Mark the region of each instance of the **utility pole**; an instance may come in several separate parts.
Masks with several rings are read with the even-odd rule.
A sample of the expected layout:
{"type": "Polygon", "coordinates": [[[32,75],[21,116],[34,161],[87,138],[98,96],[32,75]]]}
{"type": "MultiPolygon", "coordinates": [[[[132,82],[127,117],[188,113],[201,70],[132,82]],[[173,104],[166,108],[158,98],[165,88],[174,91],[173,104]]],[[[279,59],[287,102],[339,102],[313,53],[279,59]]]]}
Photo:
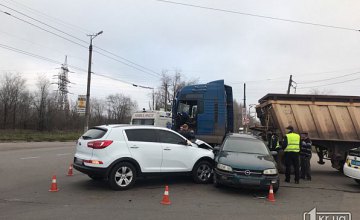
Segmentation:
{"type": "Polygon", "coordinates": [[[95,34],[88,35],[86,35],[90,37],[89,54],[88,73],[87,87],[86,100],[85,120],[84,127],[84,131],[85,133],[88,129],[90,113],[90,90],[91,78],[91,74],[92,54],[92,40],[99,35],[103,33],[103,31],[101,31],[95,34]]]}
{"type": "Polygon", "coordinates": [[[293,80],[292,79],[292,75],[290,75],[290,77],[288,87],[287,94],[290,94],[290,89],[292,85],[293,80]]]}
{"type": "Polygon", "coordinates": [[[167,110],[167,105],[168,91],[168,84],[166,81],[165,86],[165,101],[164,105],[165,109],[165,113],[167,110]]]}
{"type": "Polygon", "coordinates": [[[246,123],[247,119],[245,118],[247,118],[246,103],[246,83],[244,83],[244,93],[243,106],[244,104],[242,111],[243,123],[244,129],[244,133],[247,133],[247,127],[246,123]]]}
{"type": "Polygon", "coordinates": [[[152,101],[153,111],[155,111],[155,92],[153,87],[152,89],[152,101]]]}

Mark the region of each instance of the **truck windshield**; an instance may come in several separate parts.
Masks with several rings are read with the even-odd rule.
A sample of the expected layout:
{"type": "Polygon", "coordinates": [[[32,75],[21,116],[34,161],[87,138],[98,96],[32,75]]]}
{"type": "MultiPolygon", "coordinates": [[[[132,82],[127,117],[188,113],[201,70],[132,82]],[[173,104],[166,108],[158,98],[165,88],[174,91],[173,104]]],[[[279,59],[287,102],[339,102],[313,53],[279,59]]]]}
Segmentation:
{"type": "Polygon", "coordinates": [[[132,122],[133,125],[154,125],[154,119],[133,119],[132,122]]]}

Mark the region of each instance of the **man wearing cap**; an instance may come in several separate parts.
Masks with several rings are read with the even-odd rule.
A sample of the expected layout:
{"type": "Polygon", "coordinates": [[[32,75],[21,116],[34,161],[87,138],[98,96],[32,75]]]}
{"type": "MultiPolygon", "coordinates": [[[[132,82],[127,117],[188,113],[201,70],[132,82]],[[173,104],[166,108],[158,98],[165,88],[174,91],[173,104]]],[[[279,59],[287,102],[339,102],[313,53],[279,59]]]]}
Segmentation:
{"type": "Polygon", "coordinates": [[[285,182],[290,182],[291,166],[295,167],[294,168],[295,178],[295,183],[299,185],[299,158],[300,146],[301,142],[300,135],[294,132],[294,128],[291,125],[286,128],[287,129],[287,133],[283,141],[283,145],[285,156],[285,164],[286,168],[285,175],[285,182]]]}

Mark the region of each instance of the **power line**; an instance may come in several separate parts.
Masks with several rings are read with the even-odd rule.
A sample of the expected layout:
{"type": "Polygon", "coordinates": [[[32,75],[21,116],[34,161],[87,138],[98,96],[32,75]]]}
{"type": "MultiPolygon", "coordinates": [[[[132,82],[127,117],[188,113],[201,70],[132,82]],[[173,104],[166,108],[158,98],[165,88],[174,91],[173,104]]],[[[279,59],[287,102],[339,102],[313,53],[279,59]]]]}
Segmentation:
{"type": "Polygon", "coordinates": [[[29,39],[22,38],[13,34],[6,32],[2,30],[0,30],[0,34],[1,33],[5,35],[7,35],[11,37],[16,38],[19,40],[30,43],[30,44],[39,46],[39,47],[43,48],[47,48],[62,54],[62,55],[66,53],[68,57],[76,58],[77,59],[87,62],[88,61],[84,59],[76,56],[71,55],[69,56],[69,53],[68,55],[67,52],[54,48],[41,44],[38,43],[33,41],[27,40],[29,39]]]}
{"type": "Polygon", "coordinates": [[[319,27],[338,29],[352,31],[360,31],[359,29],[349,28],[337,26],[329,25],[322,24],[309,22],[296,20],[281,18],[269,16],[255,14],[236,11],[211,7],[190,4],[165,0],[154,0],[156,1],[171,4],[184,6],[197,8],[209,10],[222,12],[234,14],[239,14],[241,15],[255,17],[267,19],[280,21],[289,22],[301,24],[316,26],[321,26],[319,27]]]}
{"type": "Polygon", "coordinates": [[[0,5],[15,12],[24,16],[41,24],[51,28],[59,32],[75,39],[82,42],[87,44],[88,42],[84,40],[72,35],[57,28],[47,24],[46,23],[32,17],[15,9],[12,8],[0,3],[0,5]]]}
{"type": "Polygon", "coordinates": [[[45,17],[61,25],[66,26],[74,30],[77,29],[77,31],[81,32],[84,34],[86,34],[92,32],[83,28],[70,23],[51,16],[40,11],[32,8],[26,5],[13,0],[2,0],[11,4],[13,4],[18,5],[26,10],[39,15],[43,17],[45,17]]]}
{"type": "Polygon", "coordinates": [[[312,81],[306,81],[300,82],[297,84],[310,84],[319,82],[328,81],[335,79],[343,78],[349,76],[359,74],[360,72],[355,72],[353,73],[347,74],[335,77],[325,79],[312,81]]]}
{"type": "MultiPolygon", "coordinates": [[[[99,47],[96,47],[97,49],[107,53],[133,64],[134,65],[131,65],[120,60],[111,57],[105,54],[98,51],[93,51],[103,56],[118,62],[135,69],[145,73],[149,74],[150,71],[152,76],[154,74],[158,75],[156,77],[160,76],[162,75],[148,68],[138,64],[130,60],[120,56],[107,50],[103,49],[99,47]],[[143,70],[139,69],[141,68],[145,70],[143,70]],[[134,67],[137,66],[139,67],[134,67]]],[[[48,27],[68,36],[73,38],[79,41],[87,44],[88,42],[75,36],[68,33],[59,29],[48,24],[23,13],[17,10],[0,3],[0,5],[6,8],[16,12],[28,18],[48,27]]],[[[55,35],[61,38],[76,44],[82,47],[88,48],[87,47],[62,36],[55,33],[47,30],[39,26],[25,20],[17,17],[7,12],[0,10],[2,12],[26,23],[41,29],[42,30],[55,35]]]]}
{"type": "MultiPolygon", "coordinates": [[[[2,44],[0,44],[0,48],[6,49],[11,51],[25,55],[42,60],[52,63],[57,64],[61,64],[63,63],[52,59],[35,54],[22,50],[12,47],[2,44]]],[[[92,72],[95,75],[101,76],[105,78],[110,78],[108,79],[119,81],[126,84],[132,85],[136,85],[136,84],[122,80],[112,77],[108,76],[104,74],[92,72]]],[[[68,65],[68,66],[81,72],[87,72],[87,70],[81,68],[76,66],[70,65],[68,65]]],[[[144,85],[143,87],[145,87],[144,85]]]]}
{"type": "MultiPolygon", "coordinates": [[[[128,62],[135,65],[140,67],[159,76],[160,76],[162,75],[144,66],[138,64],[130,60],[113,53],[109,51],[96,46],[93,46],[96,48],[102,51],[112,55],[128,62]]],[[[97,53],[98,53],[102,55],[103,55],[103,54],[95,50],[93,51],[97,53]]],[[[116,60],[119,62],[123,63],[124,62],[120,61],[116,60]]]]}
{"type": "Polygon", "coordinates": [[[44,31],[54,35],[63,39],[70,42],[75,44],[81,47],[86,48],[88,47],[86,46],[85,46],[74,41],[60,35],[54,32],[48,30],[42,27],[27,21],[11,14],[2,10],[0,10],[0,12],[2,12],[7,15],[19,20],[26,23],[30,25],[38,28],[44,31]]]}
{"type": "Polygon", "coordinates": [[[345,83],[355,81],[360,79],[360,77],[352,79],[339,82],[332,83],[320,85],[314,86],[304,87],[300,87],[296,89],[306,89],[311,88],[322,87],[332,85],[342,84],[345,83]]]}

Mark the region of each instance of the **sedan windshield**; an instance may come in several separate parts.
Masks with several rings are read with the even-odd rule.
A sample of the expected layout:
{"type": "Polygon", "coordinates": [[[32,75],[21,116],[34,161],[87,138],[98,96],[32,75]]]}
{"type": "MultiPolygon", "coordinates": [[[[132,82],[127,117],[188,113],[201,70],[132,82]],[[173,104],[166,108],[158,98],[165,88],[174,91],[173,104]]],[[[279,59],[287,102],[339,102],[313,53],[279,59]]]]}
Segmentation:
{"type": "Polygon", "coordinates": [[[248,153],[257,154],[268,155],[269,153],[264,143],[259,140],[248,139],[244,138],[227,138],[224,144],[223,151],[228,151],[242,153],[248,153]]]}

